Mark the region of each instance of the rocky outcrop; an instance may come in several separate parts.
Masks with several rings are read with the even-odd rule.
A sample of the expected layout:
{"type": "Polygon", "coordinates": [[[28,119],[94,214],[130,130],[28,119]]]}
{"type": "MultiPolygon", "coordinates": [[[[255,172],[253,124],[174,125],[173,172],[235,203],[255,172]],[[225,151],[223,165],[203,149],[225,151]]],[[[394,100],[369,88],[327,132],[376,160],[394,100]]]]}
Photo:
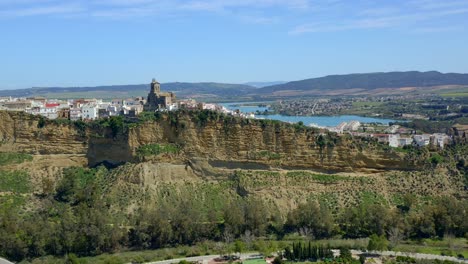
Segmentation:
{"type": "Polygon", "coordinates": [[[106,127],[87,127],[85,131],[72,124],[59,124],[49,121],[43,126],[39,126],[39,118],[21,113],[0,112],[0,137],[3,148],[36,154],[86,154],[91,167],[102,163],[114,165],[137,160],[136,150],[143,145],[152,144],[177,144],[181,150],[177,158],[190,164],[190,159],[205,160],[212,166],[245,169],[260,168],[311,169],[324,172],[355,171],[408,170],[413,169],[399,154],[384,148],[376,142],[353,138],[347,135],[341,135],[322,133],[320,131],[286,124],[256,120],[245,120],[229,117],[218,117],[200,122],[194,113],[181,113],[174,116],[164,115],[157,121],[150,121],[113,133],[106,127]]]}
{"type": "MultiPolygon", "coordinates": [[[[412,169],[402,158],[399,154],[385,149],[373,141],[363,142],[346,135],[323,134],[316,130],[295,127],[291,125],[276,123],[269,124],[256,120],[245,120],[222,117],[199,124],[191,114],[177,115],[176,122],[171,122],[167,116],[158,121],[148,122],[132,128],[127,133],[128,150],[132,152],[134,158],[136,154],[135,150],[144,145],[158,143],[163,144],[172,143],[181,147],[181,156],[186,159],[206,159],[212,167],[220,167],[246,169],[264,169],[270,167],[292,169],[312,169],[326,172],[353,171],[406,170],[412,169]]],[[[128,153],[124,154],[121,159],[129,158],[128,153]]],[[[106,159],[102,155],[100,159],[106,159]]]]}
{"type": "Polygon", "coordinates": [[[88,147],[88,138],[74,126],[69,124],[62,124],[54,122],[20,112],[12,112],[0,111],[0,146],[2,151],[20,152],[24,152],[32,154],[86,154],[88,147]]]}

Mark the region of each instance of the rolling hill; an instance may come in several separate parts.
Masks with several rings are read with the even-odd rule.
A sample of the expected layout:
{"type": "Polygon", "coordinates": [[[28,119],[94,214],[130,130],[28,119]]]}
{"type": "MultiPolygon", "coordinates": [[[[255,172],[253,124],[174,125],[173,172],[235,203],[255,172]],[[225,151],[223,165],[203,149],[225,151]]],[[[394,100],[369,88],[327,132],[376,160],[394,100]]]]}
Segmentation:
{"type": "Polygon", "coordinates": [[[468,74],[450,73],[445,74],[435,71],[424,72],[412,71],[407,72],[369,73],[341,75],[331,75],[323,77],[290,82],[282,84],[265,87],[255,90],[255,94],[268,95],[284,95],[282,96],[307,94],[324,95],[347,94],[352,95],[372,93],[385,94],[400,93],[406,91],[418,91],[422,88],[428,87],[451,86],[468,85],[468,74]]]}
{"type": "MultiPolygon", "coordinates": [[[[26,97],[35,96],[42,96],[50,98],[70,98],[93,97],[106,99],[115,98],[123,98],[137,96],[146,96],[150,89],[149,84],[139,84],[135,85],[117,85],[107,86],[85,87],[52,87],[34,88],[11,90],[0,90],[0,96],[26,97]]],[[[175,82],[161,84],[161,89],[165,91],[171,91],[176,93],[178,97],[225,97],[240,96],[248,93],[256,88],[248,85],[240,84],[232,84],[208,82],[198,83],[175,82]]]]}
{"type": "MultiPolygon", "coordinates": [[[[182,82],[161,83],[162,90],[175,92],[178,98],[197,98],[208,101],[237,100],[255,100],[265,98],[316,96],[353,95],[395,95],[411,93],[436,93],[468,91],[468,74],[450,73],[445,74],[435,71],[423,72],[410,71],[406,72],[368,73],[341,75],[333,75],[284,83],[278,82],[252,82],[244,84],[233,84],[209,82],[194,83],[182,82]]],[[[92,97],[105,99],[120,98],[125,98],[137,96],[146,96],[149,90],[149,84],[138,84],[136,85],[122,85],[87,87],[51,87],[10,90],[0,90],[0,96],[26,97],[35,96],[42,96],[56,99],[92,97]]]]}

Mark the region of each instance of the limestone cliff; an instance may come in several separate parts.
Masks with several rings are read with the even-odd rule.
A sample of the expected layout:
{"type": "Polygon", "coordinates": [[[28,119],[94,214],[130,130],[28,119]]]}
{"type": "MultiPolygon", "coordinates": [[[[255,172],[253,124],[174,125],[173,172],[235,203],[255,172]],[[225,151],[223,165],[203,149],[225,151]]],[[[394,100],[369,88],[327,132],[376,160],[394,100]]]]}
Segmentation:
{"type": "Polygon", "coordinates": [[[89,125],[84,129],[72,123],[63,124],[50,121],[40,124],[40,118],[21,113],[9,112],[0,112],[0,136],[2,151],[16,151],[37,154],[86,154],[90,167],[102,163],[116,165],[131,161],[137,161],[136,149],[147,144],[164,144],[171,143],[180,146],[180,152],[176,159],[188,162],[194,159],[205,159],[212,167],[241,168],[259,168],[310,169],[327,172],[354,171],[409,170],[412,166],[397,153],[384,148],[372,140],[356,138],[346,135],[337,135],[333,133],[324,133],[317,130],[282,123],[259,120],[250,120],[219,116],[200,122],[196,113],[185,112],[163,115],[157,120],[143,122],[113,133],[109,127],[89,125]]]}
{"type": "MultiPolygon", "coordinates": [[[[383,201],[389,204],[397,204],[402,194],[416,194],[422,197],[434,197],[447,194],[465,200],[463,176],[453,168],[444,166],[425,168],[413,162],[419,159],[408,154],[398,153],[371,139],[351,137],[288,124],[263,120],[251,120],[215,115],[210,118],[200,118],[197,112],[168,113],[147,121],[131,120],[120,125],[111,125],[104,121],[85,124],[46,120],[22,113],[0,112],[0,152],[23,152],[33,154],[33,159],[19,164],[4,165],[0,170],[11,171],[27,171],[35,194],[43,195],[49,188],[49,180],[55,181],[61,177],[64,168],[77,166],[114,165],[126,164],[110,171],[112,175],[107,183],[110,188],[109,198],[113,201],[112,210],[133,212],[145,203],[160,203],[187,197],[200,200],[200,204],[213,205],[215,210],[221,210],[224,201],[246,196],[260,199],[273,208],[278,208],[283,218],[293,208],[309,199],[315,199],[325,203],[335,210],[342,207],[352,206],[364,200],[383,201]],[[138,150],[150,144],[170,144],[178,147],[178,153],[165,153],[153,156],[138,156],[138,150]]],[[[415,154],[422,160],[428,160],[431,154],[422,151],[415,154]]]]}
{"type": "Polygon", "coordinates": [[[68,124],[62,124],[42,119],[36,116],[29,115],[21,112],[12,112],[0,111],[0,147],[2,151],[23,152],[34,154],[86,154],[88,146],[88,138],[79,131],[74,125],[68,124]]]}
{"type": "Polygon", "coordinates": [[[256,120],[245,120],[221,117],[201,124],[189,115],[182,115],[177,117],[177,123],[171,123],[167,118],[157,122],[147,122],[128,131],[128,141],[129,149],[134,151],[140,146],[153,143],[173,143],[181,146],[183,156],[189,159],[193,157],[206,158],[211,165],[216,167],[263,168],[268,167],[292,169],[313,169],[327,172],[346,171],[364,171],[387,170],[406,170],[411,167],[396,153],[385,149],[372,141],[362,141],[346,135],[326,134],[316,130],[279,123],[268,123],[256,120]]]}

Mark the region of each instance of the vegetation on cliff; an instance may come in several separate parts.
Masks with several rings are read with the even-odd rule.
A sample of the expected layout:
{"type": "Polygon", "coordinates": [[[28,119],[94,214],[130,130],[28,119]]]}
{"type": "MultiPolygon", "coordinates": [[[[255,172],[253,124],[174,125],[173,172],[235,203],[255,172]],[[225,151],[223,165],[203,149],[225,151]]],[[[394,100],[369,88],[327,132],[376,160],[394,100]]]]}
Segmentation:
{"type": "MultiPolygon", "coordinates": [[[[159,201],[149,200],[131,213],[124,213],[119,206],[119,177],[118,170],[108,170],[101,167],[94,169],[70,168],[65,170],[62,178],[54,189],[44,188],[40,193],[33,209],[26,202],[21,206],[2,206],[0,213],[0,254],[14,260],[19,260],[46,255],[55,255],[60,256],[71,253],[81,256],[93,255],[127,249],[152,249],[183,244],[190,245],[206,240],[222,241],[239,239],[249,234],[252,238],[265,236],[280,239],[286,235],[297,232],[303,236],[315,239],[336,237],[355,238],[367,237],[372,235],[387,236],[389,240],[398,240],[388,231],[396,229],[406,238],[416,239],[438,237],[440,238],[449,233],[455,236],[466,236],[468,229],[466,221],[468,209],[468,201],[445,197],[436,198],[421,204],[415,204],[414,198],[409,197],[403,200],[402,206],[397,208],[377,200],[364,200],[356,207],[341,208],[334,212],[325,204],[321,204],[316,200],[309,200],[290,212],[284,220],[278,212],[278,208],[270,207],[266,201],[238,193],[236,180],[226,182],[222,192],[212,200],[207,189],[197,192],[188,191],[178,194],[170,189],[160,188],[159,201]],[[203,193],[203,197],[197,196],[203,193]]],[[[320,181],[323,176],[311,175],[320,181]]],[[[28,197],[29,202],[37,198],[28,197]]]]}
{"type": "MultiPolygon", "coordinates": [[[[42,153],[42,140],[47,139],[55,149],[68,139],[76,140],[76,146],[83,146],[83,139],[90,137],[89,148],[99,149],[88,156],[135,151],[135,155],[161,158],[145,162],[134,161],[110,170],[104,168],[52,167],[45,163],[37,172],[31,167],[39,155],[0,153],[0,255],[13,260],[29,259],[45,255],[90,256],[104,253],[199,244],[204,241],[231,242],[238,240],[259,246],[254,250],[264,251],[263,238],[273,240],[296,236],[306,239],[385,237],[393,248],[403,239],[466,237],[468,230],[466,221],[468,209],[463,180],[467,175],[468,146],[461,139],[444,150],[425,148],[412,148],[396,151],[369,138],[355,138],[275,121],[242,119],[206,111],[181,111],[167,113],[145,113],[137,119],[114,118],[88,123],[57,124],[48,121],[39,129],[36,118],[12,127],[24,129],[12,133],[2,124],[2,131],[16,135],[15,142],[9,144],[23,148],[35,147],[31,153],[42,153]],[[376,172],[368,169],[384,168],[376,172]],[[413,167],[401,166],[406,162],[413,167]]],[[[205,254],[208,250],[202,249],[193,254],[205,254]]]]}

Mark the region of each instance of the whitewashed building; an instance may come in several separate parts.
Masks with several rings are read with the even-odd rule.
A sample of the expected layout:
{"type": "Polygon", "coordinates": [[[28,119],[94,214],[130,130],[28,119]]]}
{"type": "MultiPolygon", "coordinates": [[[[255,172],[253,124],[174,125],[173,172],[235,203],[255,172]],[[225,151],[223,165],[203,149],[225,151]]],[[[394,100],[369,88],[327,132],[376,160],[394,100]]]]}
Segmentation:
{"type": "Polygon", "coordinates": [[[423,135],[414,135],[413,137],[414,141],[417,146],[422,147],[426,146],[430,144],[430,135],[426,134],[421,134],[423,135]]]}
{"type": "Polygon", "coordinates": [[[400,145],[400,135],[398,134],[390,134],[388,137],[388,142],[390,147],[399,147],[400,145]]]}
{"type": "Polygon", "coordinates": [[[357,131],[361,125],[362,124],[358,121],[354,120],[352,121],[351,121],[345,125],[344,130],[349,131],[357,131]]]}
{"type": "Polygon", "coordinates": [[[95,103],[87,103],[82,106],[82,118],[85,119],[94,120],[98,118],[98,110],[99,108],[97,104],[95,103]]]}
{"type": "Polygon", "coordinates": [[[83,109],[75,107],[77,108],[70,108],[70,120],[73,121],[77,121],[82,119],[82,110],[83,109]]]}

